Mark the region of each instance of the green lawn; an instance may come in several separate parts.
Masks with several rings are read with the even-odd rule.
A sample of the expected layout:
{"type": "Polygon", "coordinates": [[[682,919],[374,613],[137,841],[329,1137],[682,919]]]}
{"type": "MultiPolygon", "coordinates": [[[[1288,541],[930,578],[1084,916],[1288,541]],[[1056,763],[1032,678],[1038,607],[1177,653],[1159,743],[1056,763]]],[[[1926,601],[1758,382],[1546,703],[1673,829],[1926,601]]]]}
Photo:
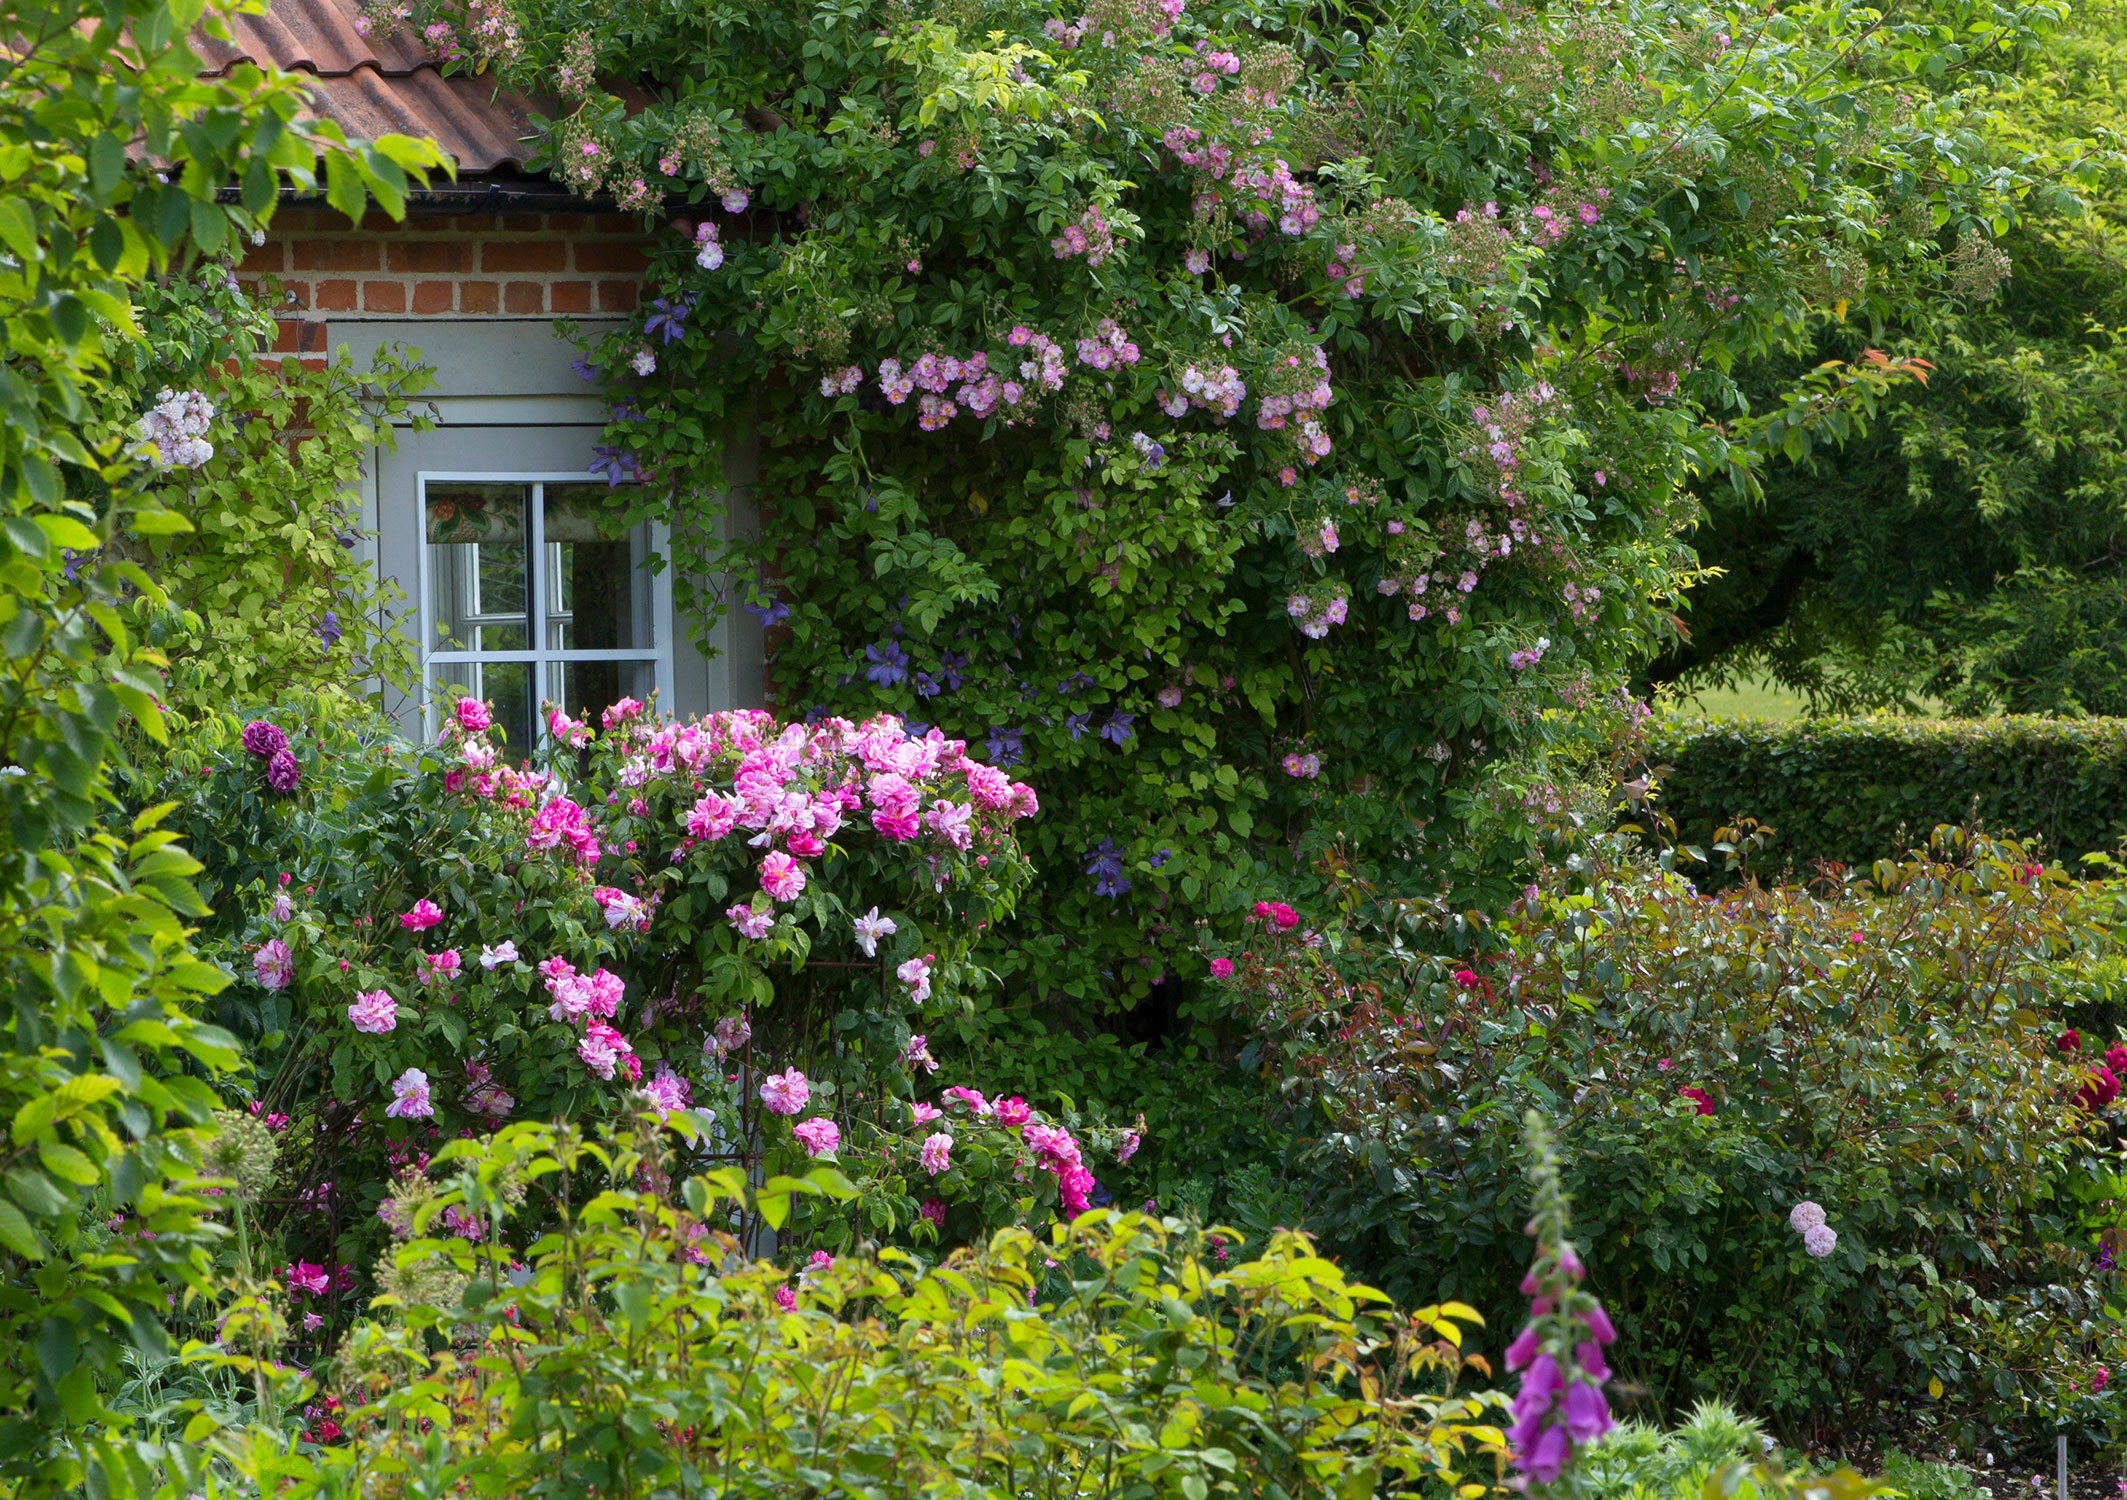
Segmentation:
{"type": "Polygon", "coordinates": [[[1657,707],[1667,713],[1716,717],[1753,717],[1777,720],[1801,718],[1807,715],[1806,698],[1759,678],[1749,678],[1727,688],[1710,688],[1689,692],[1666,691],[1657,698],[1657,707]]]}

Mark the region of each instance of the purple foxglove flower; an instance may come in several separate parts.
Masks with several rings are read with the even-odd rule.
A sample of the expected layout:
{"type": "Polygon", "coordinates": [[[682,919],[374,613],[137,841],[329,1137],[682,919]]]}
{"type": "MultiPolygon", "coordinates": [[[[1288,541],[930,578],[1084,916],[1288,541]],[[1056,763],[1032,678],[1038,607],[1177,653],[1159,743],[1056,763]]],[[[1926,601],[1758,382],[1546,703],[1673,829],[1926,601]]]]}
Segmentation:
{"type": "Polygon", "coordinates": [[[1593,1338],[1600,1344],[1607,1344],[1616,1340],[1615,1329],[1604,1308],[1598,1303],[1588,1312],[1583,1314],[1582,1318],[1593,1338]]]}
{"type": "Polygon", "coordinates": [[[1521,1465],[1530,1478],[1541,1484],[1556,1482],[1572,1449],[1565,1430],[1555,1425],[1545,1429],[1522,1459],[1521,1465]]]}
{"type": "Polygon", "coordinates": [[[1563,1405],[1565,1428],[1575,1442],[1583,1444],[1593,1442],[1610,1429],[1613,1424],[1606,1398],[1600,1386],[1577,1380],[1566,1391],[1563,1405]]]}
{"type": "Polygon", "coordinates": [[[1538,1329],[1532,1321],[1505,1350],[1506,1368],[1511,1372],[1520,1370],[1528,1366],[1538,1350],[1538,1329]]]}

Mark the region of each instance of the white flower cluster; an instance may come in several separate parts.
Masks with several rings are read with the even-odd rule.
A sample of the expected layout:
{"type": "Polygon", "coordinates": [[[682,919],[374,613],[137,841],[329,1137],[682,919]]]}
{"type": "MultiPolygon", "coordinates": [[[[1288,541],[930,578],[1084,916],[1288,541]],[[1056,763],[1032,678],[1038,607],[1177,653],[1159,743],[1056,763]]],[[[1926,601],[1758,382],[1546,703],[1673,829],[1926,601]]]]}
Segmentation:
{"type": "Polygon", "coordinates": [[[215,407],[202,391],[177,391],[166,387],[159,392],[157,405],[141,418],[135,429],[144,446],[143,452],[161,472],[177,468],[194,469],[213,459],[215,449],[204,437],[215,415],[215,407]]]}

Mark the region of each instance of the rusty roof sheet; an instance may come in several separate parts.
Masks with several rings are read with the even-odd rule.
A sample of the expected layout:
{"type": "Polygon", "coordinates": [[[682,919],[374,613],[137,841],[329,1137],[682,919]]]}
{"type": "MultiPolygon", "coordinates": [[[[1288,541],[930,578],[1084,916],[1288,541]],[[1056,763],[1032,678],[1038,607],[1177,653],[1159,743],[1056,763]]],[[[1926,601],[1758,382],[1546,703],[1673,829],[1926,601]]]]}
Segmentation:
{"type": "Polygon", "coordinates": [[[454,159],[461,175],[519,167],[530,153],[531,113],[542,104],[484,77],[444,76],[426,52],[404,34],[372,38],[358,32],[354,0],[272,0],[266,13],[234,16],[230,42],[201,38],[194,44],[212,74],[244,61],[309,75],[314,113],[338,123],[351,136],[370,138],[393,132],[433,139],[454,159]]]}

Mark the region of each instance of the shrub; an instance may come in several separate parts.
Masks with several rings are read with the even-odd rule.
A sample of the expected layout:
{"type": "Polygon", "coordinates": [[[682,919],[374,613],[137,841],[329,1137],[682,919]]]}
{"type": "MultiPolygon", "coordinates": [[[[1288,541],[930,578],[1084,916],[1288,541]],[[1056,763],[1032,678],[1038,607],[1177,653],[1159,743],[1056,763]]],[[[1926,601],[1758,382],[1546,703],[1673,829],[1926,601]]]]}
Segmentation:
{"type": "Polygon", "coordinates": [[[172,760],[167,786],[204,853],[217,908],[200,942],[238,981],[220,1001],[220,1018],[249,1044],[249,1107],[281,1140],[276,1189],[246,1211],[288,1264],[318,1268],[308,1348],[334,1339],[360,1267],[412,1209],[404,1176],[454,1133],[486,1133],[508,1117],[594,1122],[650,1108],[695,1120],[702,1162],[736,1162],[772,1178],[815,1162],[840,1163],[852,1186],[843,1198],[801,1197],[774,1225],[786,1247],[963,1244],[1004,1225],[1083,1211],[1101,1191],[1093,1167],[1134,1154],[1141,1131],[965,1087],[935,1088],[925,1021],[978,1007],[989,979],[974,946],[1010,908],[1027,875],[1013,827],[1034,810],[1033,795],[937,733],[911,738],[894,719],[788,727],[752,710],[660,722],[631,700],[615,706],[599,735],[556,714],[546,763],[513,768],[500,762],[484,705],[462,699],[433,748],[308,708],[204,726],[172,760]]]}
{"type": "Polygon", "coordinates": [[[1676,823],[1679,838],[1703,846],[1743,815],[1758,820],[1777,835],[1757,861],[1766,875],[1805,875],[1821,860],[1864,870],[1876,859],[1901,855],[1940,824],[1972,824],[1996,834],[2034,839],[2062,860],[2115,848],[2127,834],[2127,720],[2010,718],[1969,721],[1883,717],[1834,721],[1653,721],[1645,754],[1663,767],[1658,804],[1676,823]]]}
{"type": "Polygon", "coordinates": [[[1971,845],[1947,830],[1938,848],[1824,896],[1751,884],[1714,899],[1674,876],[1615,862],[1618,844],[1600,839],[1565,869],[1548,870],[1481,941],[1468,919],[1417,926],[1405,910],[1393,930],[1357,920],[1314,935],[1277,907],[1229,961],[1306,1134],[1294,1170],[1317,1181],[1309,1224],[1386,1288],[1436,1287],[1492,1313],[1510,1305],[1517,1267],[1513,1121],[1529,1105],[1555,1112],[1588,1247],[1587,1264],[1622,1333],[1613,1360],[1623,1380],[1645,1388],[1658,1412],[1715,1393],[1773,1418],[1872,1429],[1885,1411],[2011,1450],[2041,1421],[2066,1423],[2090,1442],[2110,1442],[2119,1418],[2093,1374],[2127,1348],[2103,1309],[2116,1303],[2117,1273],[2098,1233],[2118,1224],[2112,1110],[2125,1053],[2102,1062],[2100,1041],[2061,1033],[2057,1005],[2081,992],[2061,966],[2105,942],[2081,887],[2012,846],[1971,845]]]}
{"type": "MultiPolygon", "coordinates": [[[[1433,1306],[1402,1315],[1288,1232],[1250,1261],[1228,1260],[1218,1238],[1139,1214],[1092,1213],[1038,1235],[1011,1228],[929,1270],[903,1254],[817,1256],[803,1272],[741,1259],[731,1230],[748,1217],[743,1173],[727,1168],[673,1183],[668,1132],[601,1136],[519,1122],[485,1141],[450,1141],[430,1161],[437,1192],[380,1270],[381,1296],[336,1360],[331,1394],[311,1399],[306,1461],[267,1494],[290,1500],[362,1482],[413,1495],[469,1490],[516,1497],[867,1494],[922,1488],[977,1494],[1129,1493],[1151,1497],[1372,1495],[1496,1478],[1501,1449],[1492,1395],[1458,1393],[1466,1309],[1433,1306]],[[471,1213],[490,1231],[477,1241],[421,1233],[450,1213],[471,1213]],[[528,1192],[552,1201],[527,1236],[512,1227],[528,1192]]],[[[248,1467],[271,1472],[272,1434],[231,1434],[248,1467]]]]}

